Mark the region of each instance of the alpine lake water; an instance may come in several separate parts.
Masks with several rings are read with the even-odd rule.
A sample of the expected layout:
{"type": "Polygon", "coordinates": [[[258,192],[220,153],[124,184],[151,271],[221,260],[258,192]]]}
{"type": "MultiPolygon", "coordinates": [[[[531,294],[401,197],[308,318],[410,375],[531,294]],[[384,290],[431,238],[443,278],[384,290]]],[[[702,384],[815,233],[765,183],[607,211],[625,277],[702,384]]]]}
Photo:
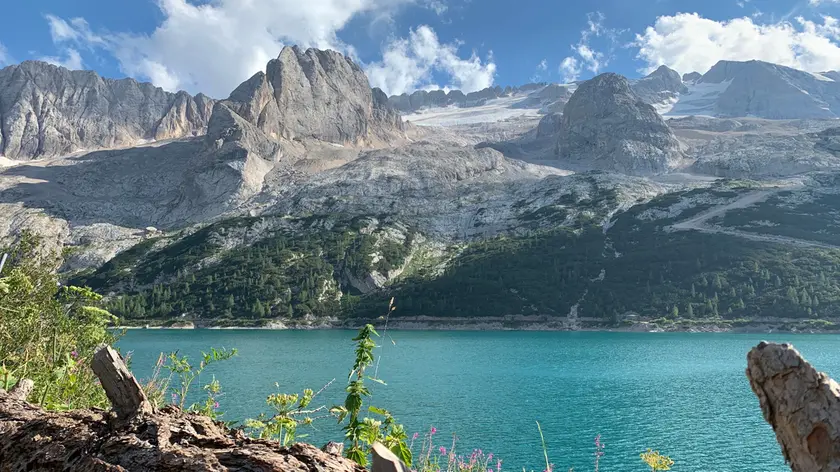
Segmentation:
{"type": "MultiPolygon", "coordinates": [[[[468,455],[477,447],[503,460],[502,470],[543,471],[545,464],[536,421],[541,422],[549,456],[555,471],[592,471],[594,455],[594,437],[599,433],[605,446],[600,471],[646,470],[638,455],[649,447],[669,455],[675,462],[672,471],[767,472],[788,471],[771,427],[765,422],[745,376],[746,353],[761,340],[791,343],[819,370],[840,378],[840,339],[839,335],[549,332],[390,331],[378,341],[380,359],[377,374],[387,385],[368,382],[373,392],[371,404],[390,410],[411,434],[418,431],[421,437],[435,426],[435,454],[440,446],[451,447],[453,433],[457,435],[456,452],[468,455]]],[[[353,358],[352,331],[202,330],[130,330],[118,344],[124,354],[131,351],[131,367],[140,378],[148,378],[160,352],[180,351],[197,363],[200,353],[212,347],[238,348],[239,356],[207,369],[193,390],[191,401],[200,400],[200,386],[217,376],[225,392],[219,403],[225,420],[239,421],[268,411],[264,398],[277,390],[293,393],[309,387],[316,391],[332,379],[337,379],[312,405],[343,404],[345,384],[353,358]]],[[[299,439],[319,445],[343,437],[333,418],[326,418],[298,432],[309,436],[299,439]]]]}

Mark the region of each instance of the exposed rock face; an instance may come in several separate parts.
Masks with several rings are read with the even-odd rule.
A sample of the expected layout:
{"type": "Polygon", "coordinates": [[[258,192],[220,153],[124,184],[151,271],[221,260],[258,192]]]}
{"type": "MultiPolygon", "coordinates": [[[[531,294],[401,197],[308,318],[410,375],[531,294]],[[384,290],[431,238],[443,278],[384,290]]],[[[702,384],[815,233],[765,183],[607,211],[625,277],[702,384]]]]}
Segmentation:
{"type": "Polygon", "coordinates": [[[557,156],[565,162],[585,168],[608,170],[637,175],[654,174],[664,172],[676,166],[684,157],[679,144],[672,132],[650,104],[645,103],[633,92],[627,79],[616,74],[606,72],[580,85],[565,107],[558,135],[557,156]]]}
{"type": "Polygon", "coordinates": [[[136,145],[145,141],[169,139],[204,134],[214,101],[200,94],[194,97],[184,92],[173,94],[147,83],[139,83],[132,79],[115,80],[102,78],[92,71],[73,71],[38,61],[28,61],[0,70],[0,155],[15,159],[43,158],[64,155],[83,149],[97,149],[136,145]]]}
{"type": "Polygon", "coordinates": [[[688,116],[684,117],[667,119],[666,124],[673,129],[684,129],[699,130],[717,132],[728,132],[732,131],[743,132],[758,130],[759,126],[756,123],[744,122],[733,119],[719,118],[700,116],[688,116]]]}
{"type": "Polygon", "coordinates": [[[536,138],[538,139],[556,136],[560,129],[562,122],[562,115],[559,113],[550,113],[542,118],[539,123],[536,132],[536,138]]]}
{"type": "Polygon", "coordinates": [[[347,57],[335,51],[311,49],[304,51],[296,47],[284,47],[278,58],[269,62],[265,72],[258,73],[242,84],[224,102],[227,107],[272,138],[279,139],[313,138],[334,143],[368,144],[391,140],[403,133],[403,126],[397,111],[391,107],[381,90],[371,90],[367,77],[360,67],[347,57]]]}
{"type": "Polygon", "coordinates": [[[675,99],[678,94],[688,91],[680,77],[679,73],[663,65],[647,76],[633,83],[632,88],[635,93],[643,100],[647,103],[653,104],[675,99]]]}
{"type": "Polygon", "coordinates": [[[840,385],[823,373],[818,372],[791,345],[762,342],[750,351],[747,357],[748,366],[746,372],[751,388],[758,398],[764,418],[773,427],[785,458],[793,472],[834,472],[840,470],[840,385]]]}
{"type": "Polygon", "coordinates": [[[682,76],[682,81],[685,83],[691,83],[695,82],[703,76],[698,72],[689,72],[691,73],[687,73],[682,76]]]}

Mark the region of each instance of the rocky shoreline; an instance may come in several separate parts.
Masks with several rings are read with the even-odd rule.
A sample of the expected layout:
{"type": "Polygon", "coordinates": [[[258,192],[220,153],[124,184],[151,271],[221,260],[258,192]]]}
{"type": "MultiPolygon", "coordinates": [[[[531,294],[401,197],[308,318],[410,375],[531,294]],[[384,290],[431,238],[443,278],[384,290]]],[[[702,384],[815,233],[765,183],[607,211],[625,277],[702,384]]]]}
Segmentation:
{"type": "MultiPolygon", "coordinates": [[[[387,329],[410,331],[428,330],[435,331],[576,331],[599,332],[646,332],[651,333],[674,332],[699,333],[757,333],[840,334],[840,320],[765,319],[753,320],[650,320],[624,321],[618,326],[611,326],[598,319],[579,318],[574,320],[563,318],[513,316],[509,317],[477,318],[443,317],[412,317],[387,320],[387,329]]],[[[356,330],[368,322],[380,328],[386,326],[386,320],[382,318],[371,320],[342,320],[335,318],[311,318],[300,320],[276,319],[261,325],[251,325],[240,323],[221,324],[217,323],[183,321],[155,324],[129,324],[116,326],[117,329],[217,329],[310,330],[324,330],[337,329],[356,330]]]]}

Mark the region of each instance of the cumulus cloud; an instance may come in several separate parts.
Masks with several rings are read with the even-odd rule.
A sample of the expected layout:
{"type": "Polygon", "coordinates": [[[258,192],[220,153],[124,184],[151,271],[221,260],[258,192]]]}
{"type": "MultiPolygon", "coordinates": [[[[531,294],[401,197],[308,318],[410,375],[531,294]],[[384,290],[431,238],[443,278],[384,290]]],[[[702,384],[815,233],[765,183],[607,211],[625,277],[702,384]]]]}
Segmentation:
{"type": "Polygon", "coordinates": [[[809,4],[813,6],[818,6],[822,4],[839,3],[840,3],[840,0],[809,0],[809,4]]]}
{"type": "Polygon", "coordinates": [[[458,44],[442,44],[433,29],[424,24],[409,32],[408,38],[398,38],[388,43],[382,53],[382,60],[369,64],[365,68],[372,85],[380,88],[389,95],[407,93],[420,89],[435,89],[442,88],[459,89],[466,93],[492,86],[497,67],[490,56],[483,62],[474,51],[468,59],[461,58],[458,54],[458,44]],[[448,77],[448,82],[440,86],[434,83],[434,73],[448,77]]]}
{"type": "Polygon", "coordinates": [[[696,13],[681,13],[673,16],[661,16],[641,34],[637,34],[633,45],[638,48],[637,58],[645,62],[645,66],[639,72],[648,73],[663,64],[683,73],[695,71],[704,72],[720,60],[761,60],[810,71],[820,71],[840,69],[840,25],[837,19],[824,15],[819,23],[799,17],[793,22],[784,21],[770,24],[759,24],[749,17],[737,18],[725,21],[717,21],[704,18],[696,13]]]}
{"type": "Polygon", "coordinates": [[[605,16],[600,12],[595,12],[587,14],[587,27],[581,31],[580,40],[571,47],[573,54],[564,58],[560,65],[559,70],[564,82],[572,82],[578,79],[581,73],[585,70],[595,74],[608,65],[607,55],[602,52],[597,51],[591,47],[590,42],[593,37],[608,36],[614,42],[617,31],[604,27],[605,16]]]}
{"type": "Polygon", "coordinates": [[[168,90],[185,89],[193,93],[201,91],[215,97],[224,97],[240,83],[264,67],[269,60],[277,56],[285,44],[296,44],[301,46],[335,49],[353,56],[355,51],[337,38],[336,33],[356,16],[369,13],[377,18],[387,17],[402,5],[414,3],[443,14],[447,5],[441,0],[308,0],[302,3],[297,0],[218,0],[208,3],[197,4],[188,0],[156,0],[164,19],[150,34],[118,33],[94,33],[82,18],[67,20],[51,15],[47,17],[56,44],[74,44],[106,50],[116,58],[125,74],[149,80],[168,90]]]}
{"type": "Polygon", "coordinates": [[[42,61],[72,70],[80,70],[84,68],[84,63],[79,52],[75,49],[71,48],[64,49],[65,57],[49,56],[45,56],[38,58],[42,61]]]}

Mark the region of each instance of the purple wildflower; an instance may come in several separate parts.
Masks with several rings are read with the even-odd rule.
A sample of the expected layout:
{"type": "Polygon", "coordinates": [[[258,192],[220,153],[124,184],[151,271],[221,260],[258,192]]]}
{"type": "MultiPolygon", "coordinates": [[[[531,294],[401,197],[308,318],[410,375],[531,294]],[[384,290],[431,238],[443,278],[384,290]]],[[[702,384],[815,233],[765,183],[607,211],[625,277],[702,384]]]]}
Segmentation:
{"type": "Polygon", "coordinates": [[[171,399],[173,403],[177,403],[178,399],[178,394],[176,393],[172,393],[171,395],[171,399]]]}
{"type": "Polygon", "coordinates": [[[447,450],[444,446],[440,446],[439,449],[441,455],[446,455],[447,450]]]}
{"type": "Polygon", "coordinates": [[[70,354],[71,357],[75,359],[79,356],[77,351],[75,350],[73,350],[70,354]]]}
{"type": "Polygon", "coordinates": [[[501,471],[502,461],[500,458],[497,462],[496,467],[496,472],[500,472],[501,471]]]}
{"type": "Polygon", "coordinates": [[[218,401],[215,401],[213,407],[214,409],[218,409],[219,408],[219,404],[218,401]]]}
{"type": "Polygon", "coordinates": [[[430,434],[432,435],[436,434],[437,430],[433,425],[430,430],[430,434]]]}
{"type": "Polygon", "coordinates": [[[418,438],[419,434],[420,433],[415,432],[412,437],[412,440],[416,440],[418,438]]]}

